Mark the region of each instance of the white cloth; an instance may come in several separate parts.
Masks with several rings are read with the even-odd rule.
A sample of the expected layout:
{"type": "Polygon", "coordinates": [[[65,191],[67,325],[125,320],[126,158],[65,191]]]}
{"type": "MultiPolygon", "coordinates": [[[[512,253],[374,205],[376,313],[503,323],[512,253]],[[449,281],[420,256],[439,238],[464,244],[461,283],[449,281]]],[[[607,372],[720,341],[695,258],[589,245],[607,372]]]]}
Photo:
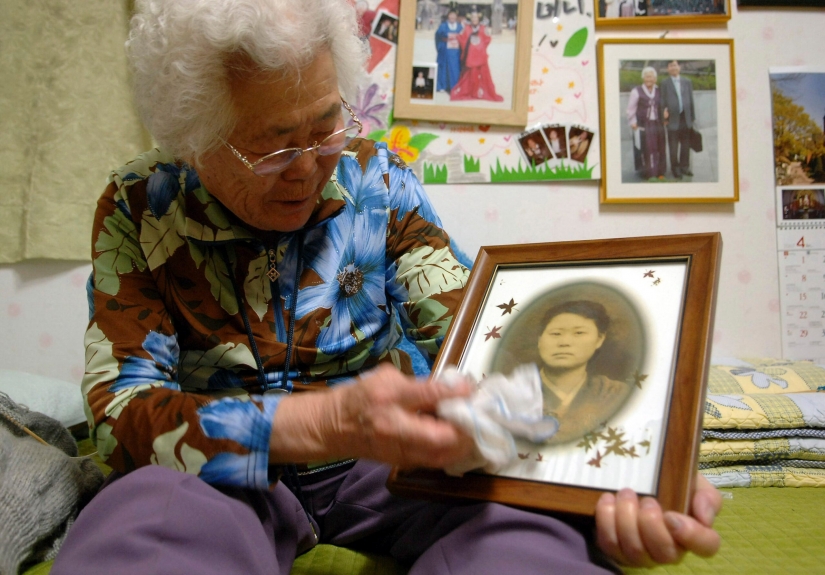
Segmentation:
{"type": "MultiPolygon", "coordinates": [[[[518,367],[508,377],[497,373],[486,377],[477,383],[477,390],[469,397],[442,400],[437,407],[438,416],[455,424],[475,439],[476,449],[470,458],[444,470],[449,475],[460,476],[469,471],[480,468],[489,473],[496,473],[517,456],[514,436],[538,443],[545,441],[555,434],[559,426],[557,418],[544,416],[540,374],[535,364],[525,364],[518,367]]],[[[452,387],[468,377],[451,368],[441,374],[439,381],[452,387]]]]}

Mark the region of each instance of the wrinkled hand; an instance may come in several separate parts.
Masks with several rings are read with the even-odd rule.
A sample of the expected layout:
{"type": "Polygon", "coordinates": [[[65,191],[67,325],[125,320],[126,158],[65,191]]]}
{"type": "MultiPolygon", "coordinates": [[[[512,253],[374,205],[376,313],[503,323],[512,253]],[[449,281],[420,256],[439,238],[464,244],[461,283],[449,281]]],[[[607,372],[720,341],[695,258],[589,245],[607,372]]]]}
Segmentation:
{"type": "Polygon", "coordinates": [[[471,386],[462,384],[452,388],[433,382],[424,383],[403,374],[393,367],[385,365],[366,373],[353,384],[340,386],[328,392],[296,394],[283,399],[276,412],[270,444],[270,457],[272,462],[320,460],[337,457],[363,457],[406,468],[421,466],[441,468],[464,459],[473,452],[473,440],[451,423],[437,419],[432,415],[440,399],[470,395],[471,386]]]}
{"type": "Polygon", "coordinates": [[[691,505],[690,516],[671,511],[663,512],[657,501],[650,497],[639,498],[632,490],[624,489],[615,494],[606,493],[599,499],[596,510],[597,541],[601,549],[619,563],[629,566],[649,567],[664,563],[678,563],[687,551],[709,558],[719,550],[720,537],[711,527],[722,506],[722,496],[701,474],[697,474],[691,505]]]}

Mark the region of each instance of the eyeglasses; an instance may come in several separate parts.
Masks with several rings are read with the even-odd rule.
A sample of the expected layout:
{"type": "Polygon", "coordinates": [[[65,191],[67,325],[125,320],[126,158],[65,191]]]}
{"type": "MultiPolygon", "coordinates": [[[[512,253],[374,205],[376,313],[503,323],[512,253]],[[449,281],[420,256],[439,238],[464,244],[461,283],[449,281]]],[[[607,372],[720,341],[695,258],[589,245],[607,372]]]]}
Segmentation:
{"type": "Polygon", "coordinates": [[[222,141],[236,157],[250,170],[259,177],[276,174],[284,170],[294,161],[305,153],[316,150],[320,156],[328,156],[341,152],[349,142],[362,131],[362,123],[354,113],[348,103],[342,99],[342,105],[349,112],[354,124],[334,132],[319,142],[315,142],[307,148],[287,148],[266,155],[254,163],[249,160],[228,142],[222,141]]]}

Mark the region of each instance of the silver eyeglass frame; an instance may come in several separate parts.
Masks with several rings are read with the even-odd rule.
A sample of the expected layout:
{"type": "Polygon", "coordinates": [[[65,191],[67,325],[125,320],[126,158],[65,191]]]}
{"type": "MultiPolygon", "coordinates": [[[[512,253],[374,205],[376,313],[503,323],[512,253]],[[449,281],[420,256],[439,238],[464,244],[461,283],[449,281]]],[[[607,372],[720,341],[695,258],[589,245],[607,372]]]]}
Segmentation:
{"type": "Polygon", "coordinates": [[[305,153],[315,150],[321,147],[323,143],[333,137],[352,130],[357,125],[357,131],[354,137],[360,134],[363,128],[362,123],[353,111],[347,102],[341,98],[342,106],[347,110],[355,124],[345,127],[330,134],[319,142],[315,142],[310,146],[306,148],[287,148],[276,151],[266,155],[254,162],[251,162],[233,146],[228,141],[221,139],[223,143],[233,154],[237,158],[254,174],[259,177],[264,177],[278,173],[285,170],[291,164],[305,153]],[[295,156],[286,164],[276,172],[262,175],[255,172],[256,167],[271,158],[285,152],[297,152],[295,156]]]}

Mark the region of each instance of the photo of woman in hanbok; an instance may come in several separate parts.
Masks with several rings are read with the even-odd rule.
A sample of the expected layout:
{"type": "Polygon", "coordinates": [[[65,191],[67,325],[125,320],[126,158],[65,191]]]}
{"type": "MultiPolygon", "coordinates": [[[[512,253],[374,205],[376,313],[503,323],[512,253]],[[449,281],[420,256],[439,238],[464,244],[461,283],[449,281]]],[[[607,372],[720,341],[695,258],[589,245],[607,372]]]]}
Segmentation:
{"type": "Polygon", "coordinates": [[[642,84],[633,88],[630,93],[626,113],[629,124],[633,132],[634,158],[634,167],[644,180],[652,179],[664,180],[666,168],[666,147],[664,127],[662,121],[662,103],[660,91],[657,85],[657,72],[653,67],[647,66],[641,71],[642,84]]]}
{"type": "Polygon", "coordinates": [[[450,94],[451,101],[477,99],[501,102],[505,99],[496,92],[490,72],[488,61],[487,47],[492,39],[489,29],[481,23],[479,14],[475,12],[470,15],[470,23],[465,25],[458,39],[461,49],[461,74],[458,82],[453,88],[450,94]]]}

